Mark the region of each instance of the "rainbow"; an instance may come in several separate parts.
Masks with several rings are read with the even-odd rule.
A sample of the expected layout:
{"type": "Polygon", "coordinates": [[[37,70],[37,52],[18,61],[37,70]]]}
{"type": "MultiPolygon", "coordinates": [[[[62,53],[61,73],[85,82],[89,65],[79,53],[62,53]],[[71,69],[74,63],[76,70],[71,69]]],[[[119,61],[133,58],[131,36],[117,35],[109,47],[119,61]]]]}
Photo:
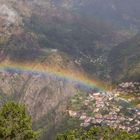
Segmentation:
{"type": "Polygon", "coordinates": [[[29,63],[21,63],[9,62],[9,61],[0,64],[0,71],[8,71],[21,73],[25,72],[31,74],[39,74],[44,75],[51,76],[56,78],[65,80],[69,82],[73,82],[79,85],[94,89],[96,88],[100,90],[104,91],[108,90],[110,86],[94,78],[89,78],[88,76],[81,72],[69,70],[55,66],[49,66],[45,64],[35,63],[31,62],[33,63],[27,62],[29,63]]]}

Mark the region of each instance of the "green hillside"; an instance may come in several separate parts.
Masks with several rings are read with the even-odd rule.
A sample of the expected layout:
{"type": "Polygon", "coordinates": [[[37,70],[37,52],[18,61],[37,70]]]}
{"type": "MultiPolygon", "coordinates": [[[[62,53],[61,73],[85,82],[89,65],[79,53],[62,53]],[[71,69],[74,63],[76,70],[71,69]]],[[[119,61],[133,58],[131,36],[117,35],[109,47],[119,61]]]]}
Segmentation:
{"type": "Polygon", "coordinates": [[[111,69],[112,82],[113,81],[118,81],[116,82],[123,81],[140,81],[140,34],[137,35],[131,39],[113,48],[111,52],[110,51],[109,60],[109,65],[111,69]]]}

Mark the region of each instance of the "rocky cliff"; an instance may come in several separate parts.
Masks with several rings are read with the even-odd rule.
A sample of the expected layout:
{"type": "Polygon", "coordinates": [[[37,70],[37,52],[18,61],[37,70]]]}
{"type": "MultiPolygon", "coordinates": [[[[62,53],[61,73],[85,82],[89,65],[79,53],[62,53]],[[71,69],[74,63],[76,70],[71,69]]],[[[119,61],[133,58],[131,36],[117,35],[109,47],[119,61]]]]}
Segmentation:
{"type": "Polygon", "coordinates": [[[37,75],[34,76],[23,73],[19,74],[15,73],[12,74],[8,72],[1,72],[0,77],[0,89],[2,93],[9,97],[9,96],[13,96],[10,98],[14,98],[17,101],[23,104],[27,105],[29,113],[30,113],[34,120],[39,120],[51,110],[54,108],[55,108],[62,104],[70,97],[75,95],[76,94],[76,90],[74,87],[74,85],[66,83],[65,82],[60,80],[56,80],[57,78],[47,76],[37,75]]]}

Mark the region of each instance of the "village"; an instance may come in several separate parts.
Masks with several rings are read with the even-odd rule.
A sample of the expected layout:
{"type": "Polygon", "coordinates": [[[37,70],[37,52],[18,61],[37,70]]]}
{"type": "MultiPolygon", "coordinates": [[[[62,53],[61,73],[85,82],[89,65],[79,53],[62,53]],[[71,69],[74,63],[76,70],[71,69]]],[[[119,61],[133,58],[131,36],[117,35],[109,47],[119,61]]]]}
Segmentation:
{"type": "Polygon", "coordinates": [[[75,110],[76,107],[72,109],[67,110],[69,114],[70,117],[74,117],[79,119],[80,123],[80,126],[84,127],[93,126],[91,125],[109,126],[114,128],[121,129],[125,130],[129,132],[135,132],[139,131],[140,121],[140,110],[131,106],[128,102],[120,98],[118,98],[114,96],[104,92],[99,92],[95,93],[92,93],[90,94],[86,97],[79,96],[80,103],[82,99],[82,103],[81,108],[80,108],[77,110],[75,110]]]}

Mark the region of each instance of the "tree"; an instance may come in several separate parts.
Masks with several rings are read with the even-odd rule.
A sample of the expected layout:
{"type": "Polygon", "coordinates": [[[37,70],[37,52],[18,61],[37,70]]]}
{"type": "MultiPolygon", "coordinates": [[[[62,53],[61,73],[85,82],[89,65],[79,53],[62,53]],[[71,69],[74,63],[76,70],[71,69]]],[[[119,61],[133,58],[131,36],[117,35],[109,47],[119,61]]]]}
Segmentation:
{"type": "Polygon", "coordinates": [[[0,140],[37,140],[38,136],[39,136],[39,132],[37,131],[33,131],[32,128],[32,121],[31,117],[27,115],[26,111],[25,106],[17,104],[13,102],[8,102],[10,103],[6,103],[0,110],[0,140]]]}
{"type": "Polygon", "coordinates": [[[94,126],[96,127],[93,127],[87,130],[85,129],[80,128],[82,129],[70,130],[69,131],[62,133],[64,134],[59,134],[56,139],[57,140],[139,140],[140,138],[140,134],[129,133],[125,131],[121,130],[119,130],[108,127],[94,126]]]}

